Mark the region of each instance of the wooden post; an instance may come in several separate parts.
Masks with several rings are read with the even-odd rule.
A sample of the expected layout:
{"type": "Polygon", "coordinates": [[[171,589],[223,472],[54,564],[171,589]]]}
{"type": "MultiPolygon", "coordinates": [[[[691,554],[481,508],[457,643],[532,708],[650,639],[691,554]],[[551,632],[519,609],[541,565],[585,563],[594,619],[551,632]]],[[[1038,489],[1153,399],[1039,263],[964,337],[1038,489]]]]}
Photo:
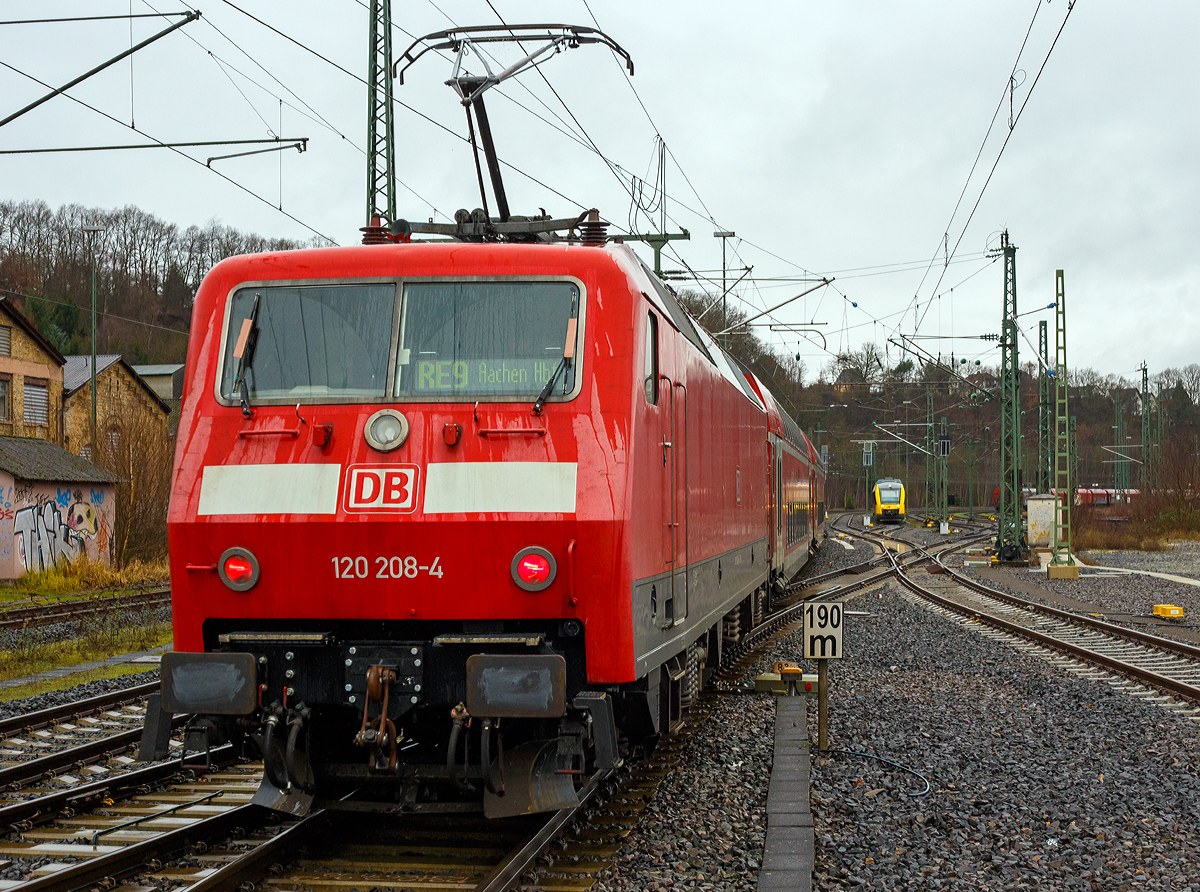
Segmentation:
{"type": "Polygon", "coordinates": [[[820,751],[828,750],[828,721],[829,717],[828,698],[828,661],[820,658],[817,662],[818,674],[818,747],[820,751]]]}

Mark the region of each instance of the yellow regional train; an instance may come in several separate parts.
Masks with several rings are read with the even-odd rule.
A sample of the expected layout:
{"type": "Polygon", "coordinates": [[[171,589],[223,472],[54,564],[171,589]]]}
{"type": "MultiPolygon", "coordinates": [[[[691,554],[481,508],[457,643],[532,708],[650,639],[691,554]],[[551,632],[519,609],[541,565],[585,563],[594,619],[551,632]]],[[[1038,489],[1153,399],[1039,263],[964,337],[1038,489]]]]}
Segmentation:
{"type": "Polygon", "coordinates": [[[906,499],[904,486],[900,480],[892,478],[883,478],[876,483],[873,489],[873,522],[878,523],[883,522],[904,523],[906,510],[906,499]]]}

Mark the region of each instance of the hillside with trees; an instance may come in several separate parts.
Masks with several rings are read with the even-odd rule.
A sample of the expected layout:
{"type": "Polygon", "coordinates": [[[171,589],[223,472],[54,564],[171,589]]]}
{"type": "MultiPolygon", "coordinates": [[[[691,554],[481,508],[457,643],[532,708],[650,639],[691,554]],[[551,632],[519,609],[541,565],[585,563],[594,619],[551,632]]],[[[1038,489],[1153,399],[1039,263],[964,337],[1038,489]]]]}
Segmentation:
{"type": "Polygon", "coordinates": [[[203,277],[220,259],[237,254],[305,247],[309,244],[286,239],[267,238],[214,222],[182,228],[132,206],[110,210],[67,204],[54,211],[43,201],[0,201],[0,291],[12,295],[60,351],[67,355],[90,352],[91,263],[94,249],[97,302],[97,352],[119,353],[132,363],[182,362],[185,355],[192,299],[203,277]],[[102,231],[91,235],[84,227],[102,227],[102,231]]]}
{"type": "MultiPolygon", "coordinates": [[[[930,354],[884,352],[873,342],[834,355],[812,377],[799,356],[764,342],[745,322],[749,314],[700,291],[683,289],[678,296],[695,318],[714,335],[731,326],[737,330],[717,338],[767,385],[818,446],[828,446],[831,462],[827,503],[832,507],[863,506],[870,483],[884,475],[905,480],[915,510],[925,505],[929,417],[939,429],[944,417],[952,441],[948,492],[953,506],[988,505],[998,481],[998,350],[995,364],[976,364],[930,354]],[[864,468],[862,454],[864,440],[874,441],[873,466],[864,468]]],[[[221,259],[236,254],[307,247],[315,243],[263,237],[214,222],[182,228],[131,206],[111,211],[66,204],[55,211],[41,201],[0,201],[0,291],[13,295],[53,343],[65,354],[90,352],[91,253],[94,246],[97,274],[98,352],[121,354],[134,363],[180,362],[184,360],[192,299],[203,277],[221,259]],[[102,226],[103,232],[91,237],[84,227],[102,226]]],[[[1139,381],[1082,367],[1071,372],[1071,413],[1076,417],[1080,485],[1113,486],[1115,450],[1120,444],[1131,458],[1131,486],[1145,488],[1141,467],[1142,398],[1139,381]],[[1118,402],[1127,436],[1124,445],[1114,442],[1118,402]]],[[[1200,363],[1159,370],[1150,376],[1149,401],[1152,435],[1165,432],[1158,459],[1164,470],[1178,457],[1176,473],[1196,474],[1197,434],[1200,429],[1200,363]]],[[[1038,486],[1038,368],[1027,361],[1022,369],[1023,473],[1026,486],[1038,486]]]]}

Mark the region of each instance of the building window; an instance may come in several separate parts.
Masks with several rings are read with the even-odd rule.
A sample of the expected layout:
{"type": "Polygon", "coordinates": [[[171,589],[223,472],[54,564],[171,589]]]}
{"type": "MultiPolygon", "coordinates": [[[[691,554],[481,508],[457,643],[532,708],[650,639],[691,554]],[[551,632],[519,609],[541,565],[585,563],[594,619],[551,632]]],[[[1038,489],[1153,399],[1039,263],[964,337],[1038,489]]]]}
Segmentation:
{"type": "Polygon", "coordinates": [[[48,425],[49,421],[48,385],[44,382],[34,382],[27,379],[24,385],[24,421],[31,424],[48,425]]]}
{"type": "Polygon", "coordinates": [[[120,429],[118,425],[111,425],[105,432],[105,445],[110,453],[115,452],[118,448],[120,444],[120,429]]]}
{"type": "Polygon", "coordinates": [[[11,356],[11,326],[0,326],[0,356],[11,356]]]}
{"type": "Polygon", "coordinates": [[[4,376],[0,381],[0,422],[8,422],[12,420],[11,403],[11,378],[4,376]]]}
{"type": "Polygon", "coordinates": [[[80,451],[80,456],[88,461],[92,461],[92,448],[90,443],[83,446],[80,451]]]}

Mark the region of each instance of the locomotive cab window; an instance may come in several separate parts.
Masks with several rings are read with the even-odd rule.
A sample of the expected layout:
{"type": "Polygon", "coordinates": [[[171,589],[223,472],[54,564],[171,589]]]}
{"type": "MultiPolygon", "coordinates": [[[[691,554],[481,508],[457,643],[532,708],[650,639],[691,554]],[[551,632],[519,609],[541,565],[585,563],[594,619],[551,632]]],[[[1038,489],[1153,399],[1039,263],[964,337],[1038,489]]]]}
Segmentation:
{"type": "Polygon", "coordinates": [[[535,400],[545,391],[549,398],[573,393],[576,381],[576,345],[580,306],[580,286],[570,282],[535,281],[462,281],[458,282],[407,282],[404,287],[395,397],[475,400],[479,398],[513,398],[535,400]]]}
{"type": "Polygon", "coordinates": [[[656,405],[658,401],[658,328],[657,319],[653,313],[648,313],[646,333],[644,368],[644,385],[646,401],[651,405],[656,405]]]}
{"type": "Polygon", "coordinates": [[[251,402],[360,401],[385,398],[387,391],[387,378],[396,289],[394,284],[351,284],[333,285],[243,287],[233,295],[227,332],[221,394],[227,400],[247,399],[251,402]]]}

